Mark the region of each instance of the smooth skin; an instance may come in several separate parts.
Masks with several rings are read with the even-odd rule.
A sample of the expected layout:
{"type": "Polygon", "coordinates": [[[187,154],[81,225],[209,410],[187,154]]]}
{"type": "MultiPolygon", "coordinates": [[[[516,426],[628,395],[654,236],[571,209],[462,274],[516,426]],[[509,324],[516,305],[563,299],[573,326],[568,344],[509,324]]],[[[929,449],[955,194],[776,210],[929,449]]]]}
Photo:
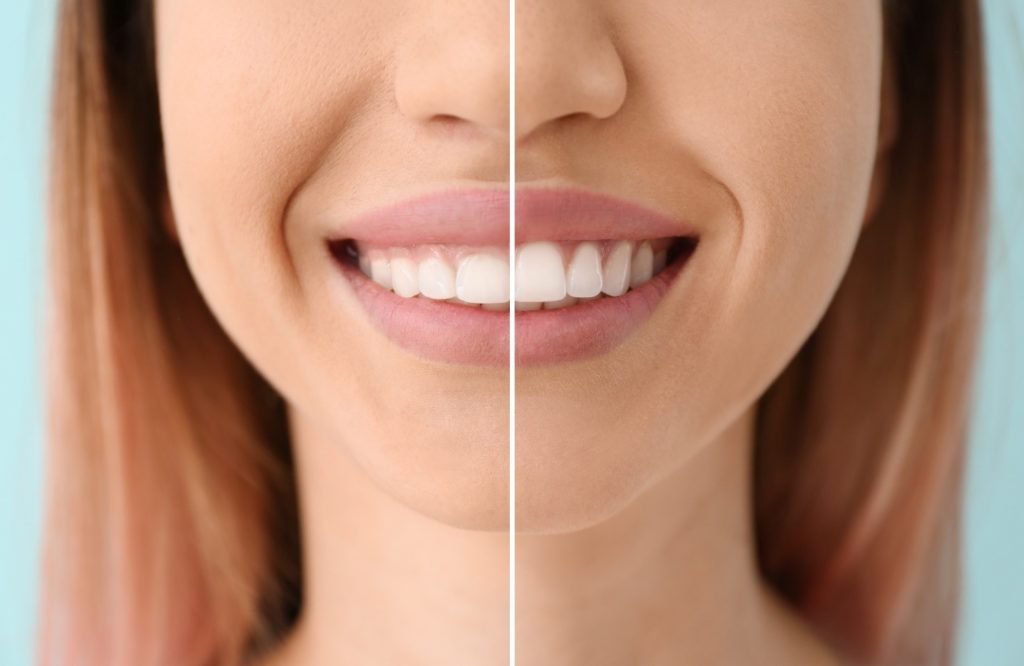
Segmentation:
{"type": "Polygon", "coordinates": [[[306,597],[301,624],[280,659],[286,664],[501,664],[508,647],[508,368],[459,367],[427,362],[394,345],[372,326],[354,295],[337,287],[341,276],[326,251],[325,238],[340,220],[423,193],[465,186],[508,188],[509,47],[508,6],[502,0],[311,0],[298,6],[291,0],[158,0],[156,5],[158,78],[172,219],[167,224],[177,236],[202,293],[226,332],[288,402],[299,489],[306,597]]]}
{"type": "Polygon", "coordinates": [[[821,319],[845,272],[857,240],[884,185],[884,163],[898,123],[885,77],[881,3],[856,0],[701,1],[519,0],[517,6],[516,188],[569,183],[633,199],[686,221],[701,234],[698,249],[651,319],[617,350],[586,362],[517,370],[517,621],[520,664],[832,664],[836,658],[771,592],[758,576],[753,533],[751,471],[756,403],[821,319]]]}
{"type": "MultiPolygon", "coordinates": [[[[517,0],[516,186],[570,185],[624,197],[685,220],[702,234],[699,249],[654,316],[620,348],[590,361],[518,370],[517,396],[518,664],[830,663],[833,657],[757,577],[749,494],[755,403],[817,324],[841,279],[882,180],[874,177],[895,122],[883,95],[881,2],[596,0],[517,0]]],[[[310,0],[300,10],[287,0],[157,1],[158,71],[168,179],[169,228],[176,234],[205,297],[229,336],[288,401],[300,492],[307,599],[299,625],[266,663],[502,664],[507,658],[507,371],[428,363],[396,347],[369,324],[355,299],[332,287],[323,237],[337,220],[417,194],[458,185],[508,187],[508,6],[491,0],[310,0]]]]}

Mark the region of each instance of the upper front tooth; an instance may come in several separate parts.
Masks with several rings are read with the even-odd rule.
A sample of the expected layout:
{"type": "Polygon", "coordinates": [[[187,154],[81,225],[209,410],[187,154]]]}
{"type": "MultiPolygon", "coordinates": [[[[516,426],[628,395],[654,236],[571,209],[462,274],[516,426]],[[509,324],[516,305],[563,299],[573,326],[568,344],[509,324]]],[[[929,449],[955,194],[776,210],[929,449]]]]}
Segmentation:
{"type": "Polygon", "coordinates": [[[504,259],[488,254],[474,254],[465,258],[460,262],[456,278],[456,292],[459,299],[472,303],[485,304],[498,304],[510,302],[508,264],[504,259]]]}
{"type": "Polygon", "coordinates": [[[400,296],[409,298],[415,296],[419,293],[419,281],[417,264],[410,257],[397,257],[391,260],[391,275],[393,286],[393,290],[400,296]]]}
{"type": "Polygon", "coordinates": [[[652,248],[650,243],[645,241],[639,245],[632,259],[630,285],[632,287],[637,287],[651,280],[653,273],[653,267],[654,257],[652,248]]]}
{"type": "Polygon", "coordinates": [[[566,297],[566,286],[565,271],[561,249],[558,244],[551,242],[535,242],[522,245],[517,251],[516,262],[516,281],[515,300],[525,302],[535,302],[558,301],[566,297]]]}
{"type": "Polygon", "coordinates": [[[419,289],[421,294],[427,298],[439,300],[446,300],[456,296],[454,271],[446,261],[438,257],[429,257],[419,262],[418,275],[419,289]]]}
{"type": "Polygon", "coordinates": [[[625,293],[629,287],[631,272],[631,265],[632,244],[627,241],[621,241],[615,244],[604,263],[602,292],[610,296],[619,296],[625,293]]]}
{"type": "Polygon", "coordinates": [[[601,257],[597,244],[592,242],[584,242],[577,247],[570,262],[567,278],[567,294],[572,297],[581,297],[586,298],[595,296],[601,293],[602,283],[601,257]]]}

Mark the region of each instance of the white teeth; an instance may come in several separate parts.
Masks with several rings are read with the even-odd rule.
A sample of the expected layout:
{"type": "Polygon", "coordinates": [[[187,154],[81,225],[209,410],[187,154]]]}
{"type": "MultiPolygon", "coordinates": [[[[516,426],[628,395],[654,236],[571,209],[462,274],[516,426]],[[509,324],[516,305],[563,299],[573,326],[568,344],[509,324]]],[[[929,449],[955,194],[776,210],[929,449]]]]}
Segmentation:
{"type": "Polygon", "coordinates": [[[515,297],[516,301],[533,302],[561,301],[566,295],[566,286],[564,262],[560,246],[552,242],[535,242],[525,244],[518,248],[516,255],[516,282],[515,297]]]}
{"type": "Polygon", "coordinates": [[[487,254],[474,254],[465,258],[460,262],[456,279],[456,292],[459,299],[472,303],[485,304],[501,304],[509,302],[509,267],[507,262],[502,258],[487,254]]]}
{"type": "MultiPolygon", "coordinates": [[[[645,284],[666,267],[668,256],[665,241],[588,241],[575,244],[548,241],[525,243],[516,252],[515,310],[522,312],[561,309],[605,297],[616,297],[645,284]]],[[[383,249],[373,248],[358,254],[359,267],[372,281],[404,298],[420,297],[494,311],[508,311],[510,300],[508,260],[501,247],[474,248],[431,245],[416,247],[383,249]]]]}
{"type": "Polygon", "coordinates": [[[602,292],[610,296],[619,296],[625,293],[629,288],[632,247],[630,241],[621,241],[615,244],[604,263],[602,292]]]}
{"type": "Polygon", "coordinates": [[[544,309],[551,310],[561,309],[578,303],[579,299],[568,295],[567,297],[558,301],[546,302],[543,305],[544,309]]]}
{"type": "Polygon", "coordinates": [[[647,282],[652,278],[653,272],[653,251],[649,242],[644,242],[640,244],[632,258],[631,269],[630,286],[635,288],[647,282]]]}
{"type": "Polygon", "coordinates": [[[596,243],[590,242],[584,242],[579,245],[574,252],[567,273],[567,292],[569,296],[586,298],[595,296],[601,293],[603,283],[600,251],[596,243]]]}
{"type": "Polygon", "coordinates": [[[419,285],[418,266],[411,258],[405,257],[399,257],[391,260],[391,274],[394,292],[402,297],[409,298],[419,294],[419,285]]]}
{"type": "Polygon", "coordinates": [[[437,257],[429,257],[419,263],[418,274],[419,290],[422,295],[428,298],[438,300],[447,300],[456,296],[454,271],[445,260],[437,257]]]}
{"type": "Polygon", "coordinates": [[[370,276],[373,281],[382,286],[388,289],[392,289],[391,263],[385,258],[377,258],[370,261],[370,276]]]}

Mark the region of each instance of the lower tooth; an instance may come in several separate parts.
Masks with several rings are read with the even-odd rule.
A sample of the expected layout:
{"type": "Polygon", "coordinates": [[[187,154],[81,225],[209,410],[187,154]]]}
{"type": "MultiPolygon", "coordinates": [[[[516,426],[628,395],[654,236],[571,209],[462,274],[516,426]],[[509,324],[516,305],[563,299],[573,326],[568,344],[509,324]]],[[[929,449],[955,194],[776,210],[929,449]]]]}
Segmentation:
{"type": "Polygon", "coordinates": [[[516,301],[515,306],[516,311],[533,311],[540,310],[544,303],[536,302],[526,302],[516,301]]]}
{"type": "Polygon", "coordinates": [[[567,297],[558,301],[544,303],[543,308],[549,310],[555,310],[575,305],[580,299],[572,297],[567,297]]]}

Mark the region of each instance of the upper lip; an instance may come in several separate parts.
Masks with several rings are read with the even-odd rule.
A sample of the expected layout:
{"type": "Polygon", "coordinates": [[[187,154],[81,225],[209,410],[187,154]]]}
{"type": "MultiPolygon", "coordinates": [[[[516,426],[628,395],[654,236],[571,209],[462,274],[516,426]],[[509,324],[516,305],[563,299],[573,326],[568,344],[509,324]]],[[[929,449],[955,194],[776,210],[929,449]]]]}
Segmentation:
{"type": "Polygon", "coordinates": [[[580,189],[560,187],[528,187],[519,189],[516,194],[516,243],[523,243],[542,240],[567,241],[606,240],[636,240],[695,235],[693,229],[683,221],[658,212],[644,206],[609,195],[596,193],[580,189]]]}
{"type": "MultiPolygon", "coordinates": [[[[480,246],[508,246],[510,195],[507,189],[470,188],[437,192],[389,205],[349,219],[337,229],[333,240],[348,239],[371,242],[376,246],[398,247],[431,244],[450,244],[480,246]]],[[[692,227],[684,221],[613,196],[570,187],[547,187],[529,186],[516,190],[516,244],[536,241],[635,240],[696,235],[692,227]]]]}
{"type": "Polygon", "coordinates": [[[450,244],[480,246],[507,246],[509,235],[509,193],[507,189],[471,188],[437,192],[413,198],[354,217],[342,224],[333,240],[348,239],[371,242],[377,246],[396,247],[432,244],[450,244]]]}

